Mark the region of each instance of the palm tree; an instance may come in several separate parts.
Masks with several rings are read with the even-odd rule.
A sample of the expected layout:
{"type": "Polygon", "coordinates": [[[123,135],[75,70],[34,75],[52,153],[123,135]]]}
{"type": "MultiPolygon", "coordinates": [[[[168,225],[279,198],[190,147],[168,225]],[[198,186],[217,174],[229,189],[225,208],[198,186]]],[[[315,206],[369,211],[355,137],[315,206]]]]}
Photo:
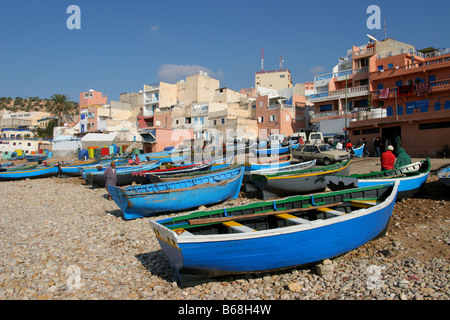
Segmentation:
{"type": "Polygon", "coordinates": [[[54,95],[50,97],[52,102],[48,109],[50,112],[59,114],[58,115],[58,127],[60,127],[62,115],[62,113],[70,109],[69,98],[70,100],[70,98],[63,94],[54,94],[54,95]]]}

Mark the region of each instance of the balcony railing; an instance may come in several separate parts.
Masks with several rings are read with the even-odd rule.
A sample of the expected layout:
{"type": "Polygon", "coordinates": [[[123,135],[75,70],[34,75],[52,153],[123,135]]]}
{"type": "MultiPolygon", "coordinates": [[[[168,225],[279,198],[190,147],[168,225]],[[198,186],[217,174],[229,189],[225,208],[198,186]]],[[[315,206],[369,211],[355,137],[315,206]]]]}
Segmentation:
{"type": "Polygon", "coordinates": [[[369,48],[361,49],[360,50],[353,53],[355,57],[359,57],[368,55],[372,55],[374,52],[374,47],[369,48]]]}
{"type": "MultiPolygon", "coordinates": [[[[435,91],[446,90],[450,90],[450,78],[446,79],[444,79],[430,82],[431,92],[435,91]]],[[[385,99],[395,97],[396,92],[398,92],[398,87],[392,87],[394,88],[389,88],[389,96],[385,99]]],[[[379,98],[380,90],[377,90],[372,92],[371,91],[372,99],[381,99],[383,98],[379,98]]],[[[415,85],[413,87],[413,91],[411,92],[415,93],[416,91],[415,85]]]]}
{"type": "Polygon", "coordinates": [[[357,74],[362,72],[366,72],[368,71],[368,67],[361,67],[363,68],[354,69],[350,69],[336,72],[332,73],[322,74],[324,75],[319,75],[314,77],[314,81],[326,80],[328,79],[335,78],[339,78],[344,77],[347,75],[348,77],[354,74],[357,74]]]}
{"type": "MultiPolygon", "coordinates": [[[[311,95],[310,100],[312,103],[314,99],[332,98],[334,99],[338,98],[342,98],[345,94],[346,93],[346,89],[338,89],[340,90],[336,90],[313,95],[311,95]]],[[[347,95],[350,97],[358,96],[368,94],[369,86],[367,85],[362,85],[364,86],[359,86],[355,87],[347,88],[347,95]]]]}

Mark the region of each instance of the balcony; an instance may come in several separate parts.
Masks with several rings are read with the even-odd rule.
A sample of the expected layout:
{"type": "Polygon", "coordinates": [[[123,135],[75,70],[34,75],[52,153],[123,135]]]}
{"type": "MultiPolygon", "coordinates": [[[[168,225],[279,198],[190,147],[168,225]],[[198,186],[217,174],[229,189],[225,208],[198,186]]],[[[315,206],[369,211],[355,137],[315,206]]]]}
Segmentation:
{"type": "Polygon", "coordinates": [[[368,48],[360,49],[360,50],[353,53],[354,58],[362,58],[370,56],[372,56],[374,52],[374,47],[372,47],[368,48]]]}
{"type": "MultiPolygon", "coordinates": [[[[321,102],[331,100],[341,99],[345,98],[346,93],[346,89],[341,89],[310,96],[312,97],[309,100],[313,103],[321,102]]],[[[367,96],[369,93],[369,86],[367,85],[362,85],[364,86],[359,86],[355,87],[347,88],[347,98],[351,98],[363,96],[367,96]]]]}
{"type": "Polygon", "coordinates": [[[380,80],[386,78],[397,77],[414,74],[415,73],[421,73],[432,70],[446,68],[450,67],[450,55],[446,56],[433,59],[418,62],[401,66],[397,66],[393,68],[371,72],[371,80],[380,80]]]}
{"type": "MultiPolygon", "coordinates": [[[[431,92],[448,91],[450,90],[450,78],[446,79],[440,80],[430,82],[431,92]]],[[[385,98],[379,98],[380,90],[375,91],[371,92],[371,96],[372,100],[380,100],[392,98],[395,98],[398,89],[399,88],[395,87],[393,88],[389,88],[389,96],[385,98]]],[[[413,94],[415,94],[415,85],[413,89],[413,94]]]]}

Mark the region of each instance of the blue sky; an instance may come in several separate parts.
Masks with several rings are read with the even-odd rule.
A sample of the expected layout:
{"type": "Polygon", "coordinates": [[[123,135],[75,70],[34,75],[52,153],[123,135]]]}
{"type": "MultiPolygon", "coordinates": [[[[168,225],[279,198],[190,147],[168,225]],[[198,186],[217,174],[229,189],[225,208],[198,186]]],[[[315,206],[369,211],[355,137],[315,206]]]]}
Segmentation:
{"type": "Polygon", "coordinates": [[[380,6],[382,25],[386,19],[388,37],[414,45],[418,49],[429,47],[444,48],[450,47],[450,20],[448,16],[450,5],[449,0],[419,1],[344,0],[340,1],[261,0],[183,0],[139,0],[117,1],[93,0],[0,0],[0,96],[13,97],[37,96],[47,98],[56,93],[67,94],[73,101],[78,101],[80,92],[94,89],[108,95],[110,99],[117,100],[122,92],[138,92],[146,84],[162,81],[173,83],[201,69],[209,72],[210,76],[220,80],[221,86],[237,90],[254,86],[254,73],[261,69],[261,49],[264,48],[264,70],[278,69],[280,55],[284,58],[284,67],[290,70],[294,83],[312,81],[314,75],[331,72],[331,69],[352,45],[362,45],[368,42],[367,33],[381,40],[385,37],[383,28],[368,30],[366,23],[371,14],[365,13],[370,5],[380,6]],[[77,5],[81,10],[81,29],[68,30],[66,23],[71,14],[65,12],[70,5],[77,5]]]}

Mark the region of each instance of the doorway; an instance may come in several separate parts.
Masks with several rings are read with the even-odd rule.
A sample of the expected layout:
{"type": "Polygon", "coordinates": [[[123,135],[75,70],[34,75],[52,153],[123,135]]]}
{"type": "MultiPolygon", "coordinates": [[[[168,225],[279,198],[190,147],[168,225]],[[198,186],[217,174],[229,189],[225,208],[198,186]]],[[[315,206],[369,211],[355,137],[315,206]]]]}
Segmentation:
{"type": "MultiPolygon", "coordinates": [[[[382,128],[382,139],[383,143],[385,143],[385,139],[389,139],[390,143],[394,148],[394,153],[397,154],[398,147],[402,146],[401,145],[401,126],[397,126],[393,127],[388,127],[382,128]]],[[[387,145],[384,145],[382,149],[382,150],[386,151],[387,145]]]]}

